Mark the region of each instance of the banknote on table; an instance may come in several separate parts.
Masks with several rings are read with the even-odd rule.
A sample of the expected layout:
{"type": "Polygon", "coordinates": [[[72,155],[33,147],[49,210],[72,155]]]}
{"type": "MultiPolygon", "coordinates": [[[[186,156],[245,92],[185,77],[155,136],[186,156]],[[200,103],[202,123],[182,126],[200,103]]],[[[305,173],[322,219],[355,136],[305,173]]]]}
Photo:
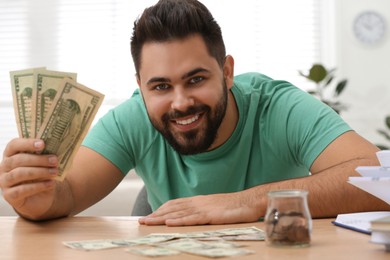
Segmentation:
{"type": "Polygon", "coordinates": [[[121,247],[123,246],[121,244],[117,244],[116,245],[115,240],[86,240],[84,241],[69,241],[63,242],[64,245],[70,248],[88,251],[92,251],[105,249],[109,249],[121,247]]]}
{"type": "Polygon", "coordinates": [[[64,78],[59,85],[58,91],[44,120],[40,127],[39,131],[36,137],[42,139],[45,143],[44,154],[57,154],[59,162],[57,180],[64,180],[65,174],[71,165],[73,158],[88,130],[103,100],[104,95],[98,92],[76,82],[68,78],[64,78]]]}
{"type": "Polygon", "coordinates": [[[183,238],[179,239],[160,243],[156,246],[186,253],[204,256],[213,258],[231,256],[237,256],[250,254],[255,253],[251,250],[240,248],[243,246],[233,243],[224,241],[212,242],[203,242],[195,239],[187,238],[183,238]]]}
{"type": "Polygon", "coordinates": [[[259,237],[263,237],[263,241],[264,239],[264,232],[256,227],[252,226],[253,227],[238,228],[222,229],[209,231],[197,232],[185,233],[186,238],[199,238],[224,237],[230,236],[251,235],[258,235],[259,237]]]}
{"type": "MultiPolygon", "coordinates": [[[[124,239],[72,241],[62,243],[71,248],[88,251],[122,247],[127,247],[127,252],[146,256],[162,256],[175,255],[179,253],[185,253],[199,255],[212,258],[227,256],[233,256],[244,255],[253,253],[253,251],[241,248],[246,245],[225,241],[223,238],[229,236],[231,240],[239,241],[241,239],[232,239],[232,237],[249,236],[256,236],[261,239],[252,239],[255,240],[264,240],[264,231],[253,226],[248,227],[195,232],[183,233],[152,233],[144,237],[124,239]],[[213,238],[222,238],[218,241],[213,241],[213,238]],[[200,241],[206,239],[210,237],[210,241],[200,241]]],[[[242,239],[246,241],[248,239],[242,239]]]]}
{"type": "Polygon", "coordinates": [[[179,251],[166,248],[152,247],[139,247],[137,248],[130,248],[126,250],[126,251],[130,253],[139,255],[152,257],[169,256],[178,255],[182,253],[179,251]]]}
{"type": "Polygon", "coordinates": [[[45,68],[33,68],[31,69],[12,71],[10,72],[12,91],[15,116],[17,124],[19,135],[21,137],[27,138],[32,137],[31,132],[32,114],[35,113],[34,109],[32,106],[32,98],[35,87],[34,86],[34,73],[38,70],[45,68]]]}
{"type": "Polygon", "coordinates": [[[94,250],[99,250],[112,248],[117,247],[127,247],[137,245],[151,245],[171,240],[177,238],[178,233],[168,233],[164,234],[163,233],[155,235],[151,234],[146,236],[137,238],[121,239],[113,239],[95,240],[73,241],[66,241],[62,243],[71,248],[75,249],[79,249],[87,251],[94,250]]]}

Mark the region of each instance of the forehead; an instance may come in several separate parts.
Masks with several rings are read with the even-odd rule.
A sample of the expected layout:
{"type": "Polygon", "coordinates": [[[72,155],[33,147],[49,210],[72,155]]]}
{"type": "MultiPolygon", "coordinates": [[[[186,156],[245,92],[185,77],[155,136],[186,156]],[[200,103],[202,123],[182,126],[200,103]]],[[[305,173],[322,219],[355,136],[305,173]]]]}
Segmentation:
{"type": "Polygon", "coordinates": [[[140,78],[146,80],[150,77],[163,76],[161,77],[174,76],[176,74],[180,75],[189,71],[197,67],[201,67],[210,70],[218,69],[219,67],[215,58],[210,55],[203,39],[200,35],[194,35],[183,39],[164,42],[153,42],[145,43],[141,51],[140,78]]]}

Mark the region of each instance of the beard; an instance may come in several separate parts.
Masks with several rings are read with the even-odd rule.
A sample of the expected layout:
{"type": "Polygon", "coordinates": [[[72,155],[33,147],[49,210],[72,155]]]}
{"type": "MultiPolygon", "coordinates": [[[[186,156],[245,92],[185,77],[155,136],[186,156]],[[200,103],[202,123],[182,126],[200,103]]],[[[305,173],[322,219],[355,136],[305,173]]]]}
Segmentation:
{"type": "Polygon", "coordinates": [[[220,126],[226,113],[228,98],[227,86],[223,80],[221,97],[214,109],[207,105],[198,105],[189,107],[186,112],[176,111],[166,113],[162,116],[160,121],[150,118],[152,124],[163,136],[172,147],[179,153],[183,155],[193,155],[207,151],[211,146],[215,140],[220,126]],[[177,118],[195,114],[202,114],[205,123],[201,128],[183,132],[175,132],[172,128],[171,121],[177,118]]]}

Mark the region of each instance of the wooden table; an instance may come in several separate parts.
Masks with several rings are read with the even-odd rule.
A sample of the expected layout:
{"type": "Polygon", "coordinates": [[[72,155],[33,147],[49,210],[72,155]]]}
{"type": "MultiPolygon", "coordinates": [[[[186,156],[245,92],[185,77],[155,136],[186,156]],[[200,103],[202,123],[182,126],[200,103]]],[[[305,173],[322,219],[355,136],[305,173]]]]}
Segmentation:
{"type": "MultiPolygon", "coordinates": [[[[0,260],[31,260],[35,259],[44,260],[69,259],[73,260],[82,259],[109,259],[113,260],[126,259],[147,259],[149,258],[128,253],[122,248],[86,252],[65,247],[61,242],[65,241],[124,238],[130,237],[134,238],[157,232],[187,232],[219,229],[224,228],[254,226],[264,229],[264,222],[220,226],[216,225],[184,227],[142,226],[132,217],[74,217],[39,223],[33,223],[17,217],[0,217],[0,260]]],[[[330,222],[334,219],[313,220],[312,242],[310,247],[302,248],[278,248],[267,246],[264,241],[250,242],[238,242],[249,246],[245,248],[255,250],[256,254],[239,257],[227,258],[231,259],[312,259],[351,259],[355,260],[362,259],[373,259],[377,260],[384,259],[390,260],[390,253],[385,251],[385,246],[369,243],[371,236],[335,226],[330,222]]],[[[182,254],[176,256],[153,258],[154,259],[208,259],[194,255],[182,254]]]]}

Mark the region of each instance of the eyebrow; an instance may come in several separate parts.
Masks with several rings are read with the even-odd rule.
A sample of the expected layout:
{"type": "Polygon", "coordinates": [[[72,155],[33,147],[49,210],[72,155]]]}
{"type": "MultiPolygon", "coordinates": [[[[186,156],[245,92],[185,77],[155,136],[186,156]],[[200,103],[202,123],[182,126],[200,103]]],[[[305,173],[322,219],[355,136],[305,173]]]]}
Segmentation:
{"type": "Polygon", "coordinates": [[[201,72],[206,73],[210,73],[210,71],[206,69],[199,67],[200,68],[196,68],[192,70],[187,73],[184,74],[181,78],[181,79],[185,79],[194,76],[192,75],[196,75],[196,74],[201,72]]]}
{"type": "MultiPolygon", "coordinates": [[[[206,69],[199,67],[200,68],[196,68],[184,74],[181,78],[182,80],[193,76],[194,75],[201,72],[206,73],[210,73],[210,71],[206,69]]],[[[172,81],[168,78],[162,77],[153,77],[147,81],[147,85],[149,85],[158,82],[170,82],[172,81]]]]}

